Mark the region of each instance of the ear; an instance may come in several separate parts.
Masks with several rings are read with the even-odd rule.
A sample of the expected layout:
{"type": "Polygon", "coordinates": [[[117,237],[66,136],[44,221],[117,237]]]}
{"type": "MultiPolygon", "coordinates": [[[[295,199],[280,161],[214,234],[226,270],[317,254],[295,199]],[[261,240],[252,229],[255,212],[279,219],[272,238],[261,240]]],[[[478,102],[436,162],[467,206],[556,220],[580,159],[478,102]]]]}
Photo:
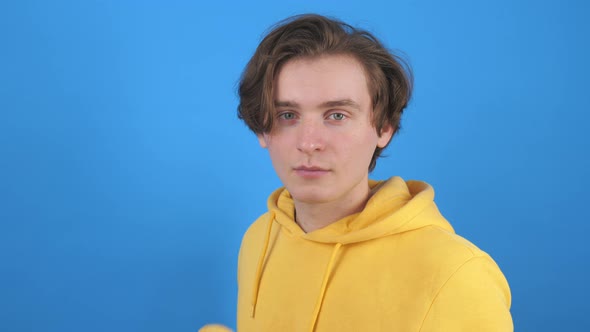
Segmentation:
{"type": "Polygon", "coordinates": [[[390,141],[393,135],[393,128],[391,125],[387,125],[382,128],[381,133],[381,134],[378,139],[377,145],[380,149],[381,148],[385,147],[390,141]]]}
{"type": "Polygon", "coordinates": [[[266,134],[258,134],[257,136],[259,143],[262,148],[267,148],[268,146],[268,138],[266,134]]]}

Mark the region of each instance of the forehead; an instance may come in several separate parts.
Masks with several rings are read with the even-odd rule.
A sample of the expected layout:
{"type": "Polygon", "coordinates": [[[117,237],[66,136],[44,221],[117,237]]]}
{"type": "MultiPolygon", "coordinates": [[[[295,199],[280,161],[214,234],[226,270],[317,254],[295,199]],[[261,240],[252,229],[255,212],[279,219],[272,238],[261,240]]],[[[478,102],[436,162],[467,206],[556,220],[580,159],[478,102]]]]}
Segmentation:
{"type": "Polygon", "coordinates": [[[361,63],[352,56],[344,55],[325,55],[318,57],[310,57],[293,59],[284,64],[276,77],[275,86],[275,101],[294,101],[298,103],[321,103],[331,100],[342,100],[347,99],[352,100],[362,105],[369,101],[369,91],[365,71],[361,63]]]}

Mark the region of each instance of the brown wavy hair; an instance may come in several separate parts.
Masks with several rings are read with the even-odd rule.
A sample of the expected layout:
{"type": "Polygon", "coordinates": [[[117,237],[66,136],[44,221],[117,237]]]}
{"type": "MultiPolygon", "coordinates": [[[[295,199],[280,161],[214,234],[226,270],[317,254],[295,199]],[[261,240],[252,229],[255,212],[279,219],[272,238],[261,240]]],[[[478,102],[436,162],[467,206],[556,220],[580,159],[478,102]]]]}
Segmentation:
{"type": "MultiPolygon", "coordinates": [[[[266,36],[259,45],[246,67],[241,77],[238,88],[239,100],[238,115],[254,133],[258,135],[271,132],[275,118],[274,105],[274,89],[275,79],[283,65],[291,59],[307,57],[317,57],[323,55],[349,55],[358,60],[363,66],[368,79],[368,87],[371,95],[373,108],[372,122],[379,136],[386,125],[392,126],[394,135],[400,128],[401,116],[411,97],[413,78],[409,65],[399,56],[387,50],[375,36],[367,31],[357,28],[338,20],[315,14],[305,14],[291,17],[278,23],[266,36]]],[[[369,171],[373,170],[376,165],[376,161],[384,148],[377,147],[371,160],[369,171]]]]}

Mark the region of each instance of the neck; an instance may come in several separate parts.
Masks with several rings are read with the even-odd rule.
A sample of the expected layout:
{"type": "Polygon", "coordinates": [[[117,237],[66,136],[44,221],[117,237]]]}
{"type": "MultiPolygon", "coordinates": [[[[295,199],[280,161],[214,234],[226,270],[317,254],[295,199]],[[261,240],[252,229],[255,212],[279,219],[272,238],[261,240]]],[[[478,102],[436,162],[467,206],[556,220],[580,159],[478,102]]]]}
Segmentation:
{"type": "Polygon", "coordinates": [[[307,233],[323,228],[343,218],[355,213],[362,211],[371,195],[371,192],[367,182],[366,187],[353,197],[344,198],[333,201],[320,203],[314,202],[303,202],[295,200],[294,202],[296,214],[295,219],[298,225],[307,233]]]}

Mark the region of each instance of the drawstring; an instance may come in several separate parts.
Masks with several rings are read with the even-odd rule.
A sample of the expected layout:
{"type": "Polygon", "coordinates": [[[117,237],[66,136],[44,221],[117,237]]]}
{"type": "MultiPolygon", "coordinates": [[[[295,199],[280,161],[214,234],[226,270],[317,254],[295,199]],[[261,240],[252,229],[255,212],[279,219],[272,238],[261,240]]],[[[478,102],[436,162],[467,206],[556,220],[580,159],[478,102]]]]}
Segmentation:
{"type": "Polygon", "coordinates": [[[329,277],[334,264],[335,258],[339,249],[342,245],[341,243],[337,243],[334,248],[326,269],[319,296],[315,307],[311,325],[309,331],[312,332],[314,331],[318,316],[323,302],[324,296],[326,290],[329,277]]]}
{"type": "Polygon", "coordinates": [[[267,231],[263,248],[259,260],[255,279],[254,283],[252,299],[251,312],[251,317],[254,317],[257,301],[260,284],[262,274],[262,270],[264,262],[270,239],[271,231],[275,216],[274,211],[269,220],[267,231]]]}
{"type": "MultiPolygon", "coordinates": [[[[259,258],[258,265],[254,282],[251,309],[251,317],[254,317],[255,313],[259,290],[264,262],[269,244],[273,222],[276,214],[272,213],[268,225],[264,243],[261,254],[259,258]]],[[[330,275],[333,268],[334,262],[338,252],[342,244],[340,243],[336,243],[333,250],[325,272],[317,302],[314,311],[310,331],[313,332],[315,328],[324,297],[330,275]]]]}

